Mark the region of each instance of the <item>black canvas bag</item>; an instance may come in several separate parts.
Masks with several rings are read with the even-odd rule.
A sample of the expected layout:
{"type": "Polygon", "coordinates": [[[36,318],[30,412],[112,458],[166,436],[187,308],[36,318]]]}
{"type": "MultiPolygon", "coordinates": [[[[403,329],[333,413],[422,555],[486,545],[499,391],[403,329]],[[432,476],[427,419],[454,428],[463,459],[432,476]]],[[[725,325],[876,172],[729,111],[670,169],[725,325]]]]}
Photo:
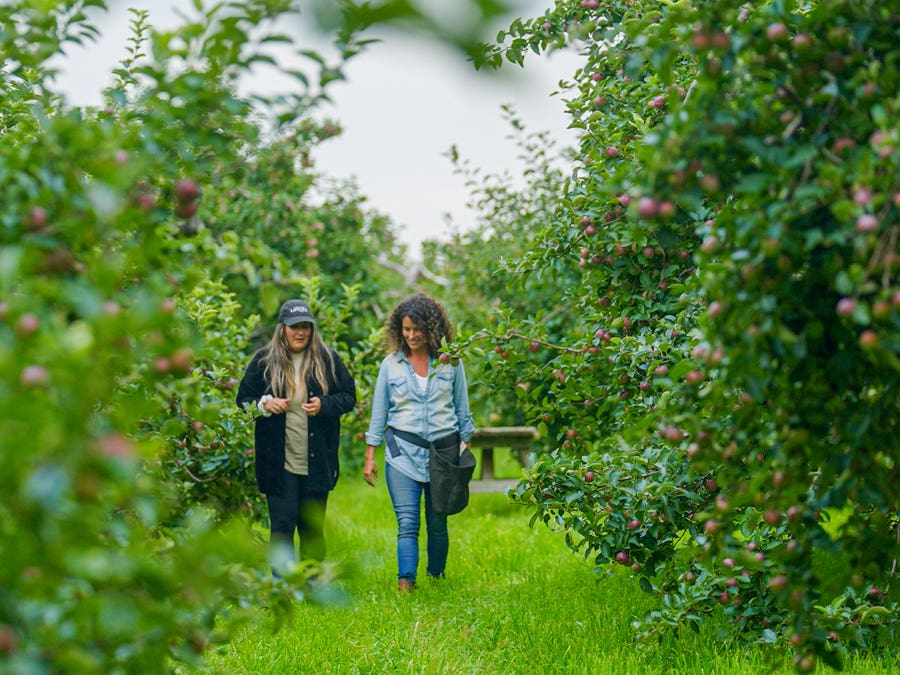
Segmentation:
{"type": "Polygon", "coordinates": [[[468,448],[459,449],[458,445],[454,447],[443,449],[433,448],[430,453],[430,486],[432,509],[439,514],[452,515],[460,512],[468,505],[469,497],[469,483],[473,474],[476,463],[475,457],[468,448]]]}
{"type": "Polygon", "coordinates": [[[432,508],[437,514],[452,515],[460,512],[467,506],[469,498],[469,485],[476,463],[475,457],[467,447],[460,450],[459,434],[455,433],[431,443],[418,435],[388,427],[385,434],[386,444],[393,457],[399,454],[394,436],[429,450],[430,491],[432,508]]]}

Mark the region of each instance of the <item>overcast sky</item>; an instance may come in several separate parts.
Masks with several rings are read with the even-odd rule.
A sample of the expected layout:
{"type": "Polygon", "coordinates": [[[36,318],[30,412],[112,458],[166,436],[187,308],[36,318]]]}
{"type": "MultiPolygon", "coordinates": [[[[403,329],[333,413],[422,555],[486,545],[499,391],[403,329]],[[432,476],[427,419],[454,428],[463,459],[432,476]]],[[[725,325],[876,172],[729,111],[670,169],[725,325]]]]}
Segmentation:
{"type": "MultiPolygon", "coordinates": [[[[421,240],[446,238],[448,231],[445,214],[451,214],[453,222],[464,229],[474,223],[474,216],[464,208],[468,196],[461,177],[454,175],[445,153],[455,144],[461,155],[488,173],[517,168],[516,147],[504,138],[510,130],[501,117],[500,104],[511,103],[531,131],[550,130],[560,141],[572,141],[561,97],[551,95],[561,78],[570,79],[579,62],[574,53],[528,58],[524,70],[510,64],[498,75],[479,72],[460,54],[438,44],[393,31],[350,62],[344,70],[348,81],[336,83],[329,92],[335,102],[321,111],[341,121],[344,135],[323,144],[317,152],[317,165],[328,175],[341,178],[354,177],[370,207],[390,216],[416,258],[421,240]]],[[[56,85],[75,105],[99,103],[101,90],[111,82],[110,72],[124,56],[131,7],[148,10],[153,27],[170,28],[179,22],[171,8],[189,4],[175,0],[119,0],[100,20],[101,40],[71,52],[56,85]]],[[[552,0],[519,0],[521,9],[511,16],[536,17],[552,0]]],[[[290,31],[319,50],[327,44],[327,40],[310,32],[290,31]]],[[[265,89],[266,81],[254,78],[253,87],[265,89]]],[[[272,82],[273,89],[284,84],[272,82]]]]}

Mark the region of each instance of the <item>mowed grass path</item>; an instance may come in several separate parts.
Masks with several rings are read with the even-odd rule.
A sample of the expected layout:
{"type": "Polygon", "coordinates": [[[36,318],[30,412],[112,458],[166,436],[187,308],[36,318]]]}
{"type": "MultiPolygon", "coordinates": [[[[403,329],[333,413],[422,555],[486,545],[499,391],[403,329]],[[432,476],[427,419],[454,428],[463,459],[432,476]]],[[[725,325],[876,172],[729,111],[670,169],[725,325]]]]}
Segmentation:
{"type": "MultiPolygon", "coordinates": [[[[329,557],[340,564],[340,577],[335,587],[344,601],[327,604],[298,603],[294,619],[275,633],[270,614],[261,611],[259,621],[242,629],[234,640],[210,654],[209,664],[216,673],[278,674],[293,673],[637,673],[791,673],[790,659],[779,650],[730,642],[717,625],[707,625],[699,635],[688,630],[642,646],[634,643],[631,623],[655,606],[656,600],[639,589],[636,582],[623,572],[610,577],[595,575],[591,562],[568,551],[562,538],[542,525],[528,528],[530,512],[499,494],[473,494],[467,510],[450,518],[451,548],[446,580],[436,583],[424,581],[424,531],[421,536],[420,587],[415,593],[398,596],[396,589],[396,525],[381,470],[377,488],[370,488],[357,476],[344,475],[329,501],[328,520],[329,557]]],[[[900,668],[899,663],[883,655],[876,659],[857,658],[847,664],[846,672],[881,674],[900,668]]]]}

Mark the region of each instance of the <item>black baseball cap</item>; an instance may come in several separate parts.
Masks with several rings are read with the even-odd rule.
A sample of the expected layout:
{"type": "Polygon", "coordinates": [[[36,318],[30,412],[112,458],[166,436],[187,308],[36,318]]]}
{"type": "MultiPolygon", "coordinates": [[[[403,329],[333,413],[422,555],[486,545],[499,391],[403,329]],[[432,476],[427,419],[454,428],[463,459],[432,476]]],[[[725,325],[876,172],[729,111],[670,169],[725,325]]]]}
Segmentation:
{"type": "Polygon", "coordinates": [[[303,322],[316,323],[309,306],[306,302],[299,300],[293,299],[284,303],[279,310],[278,321],[286,325],[291,326],[303,322]]]}

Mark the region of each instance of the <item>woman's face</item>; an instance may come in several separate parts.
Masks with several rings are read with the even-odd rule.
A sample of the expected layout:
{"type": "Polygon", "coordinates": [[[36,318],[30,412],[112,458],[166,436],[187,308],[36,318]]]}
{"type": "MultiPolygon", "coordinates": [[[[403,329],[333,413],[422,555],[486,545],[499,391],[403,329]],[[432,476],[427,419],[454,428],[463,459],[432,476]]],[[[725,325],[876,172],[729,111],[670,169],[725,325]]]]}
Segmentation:
{"type": "Polygon", "coordinates": [[[416,352],[427,348],[423,332],[411,318],[405,316],[402,320],[402,332],[405,343],[411,352],[416,352]]]}
{"type": "Polygon", "coordinates": [[[285,335],[288,346],[291,351],[295,353],[299,353],[306,349],[309,344],[312,332],[312,324],[308,322],[301,322],[291,326],[285,325],[285,335]]]}

